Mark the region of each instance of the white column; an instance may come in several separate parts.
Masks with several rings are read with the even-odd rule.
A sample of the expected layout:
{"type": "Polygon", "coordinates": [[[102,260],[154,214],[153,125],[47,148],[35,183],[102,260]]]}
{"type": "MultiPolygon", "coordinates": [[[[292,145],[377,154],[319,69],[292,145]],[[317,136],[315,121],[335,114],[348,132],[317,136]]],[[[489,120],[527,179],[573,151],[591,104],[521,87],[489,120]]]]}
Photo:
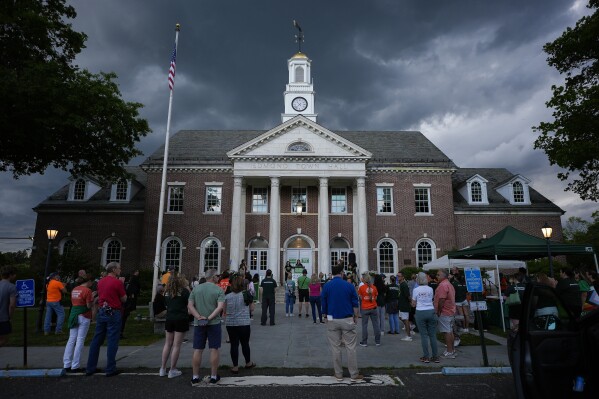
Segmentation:
{"type": "MultiPolygon", "coordinates": [[[[352,237],[353,235],[353,240],[352,244],[353,252],[357,253],[359,250],[359,243],[358,236],[359,238],[358,220],[358,216],[359,212],[358,208],[357,185],[354,184],[352,187],[352,224],[353,232],[352,237]]],[[[356,261],[357,263],[357,258],[356,261]]]]}
{"type": "MultiPolygon", "coordinates": [[[[245,236],[246,228],[246,197],[247,199],[246,192],[246,185],[242,183],[241,190],[240,213],[240,220],[239,227],[240,231],[239,238],[239,261],[238,266],[240,262],[241,264],[241,259],[244,259],[246,256],[245,248],[246,240],[246,234],[245,236]]],[[[245,260],[248,261],[248,259],[245,260]]]]}
{"type": "Polygon", "coordinates": [[[240,259],[240,249],[241,215],[242,210],[241,207],[241,195],[243,178],[235,175],[234,180],[232,207],[231,231],[230,248],[229,247],[230,254],[229,268],[232,270],[238,270],[240,259]]]}
{"type": "Polygon", "coordinates": [[[318,236],[318,259],[319,271],[328,275],[330,274],[329,235],[329,223],[328,178],[319,178],[320,185],[319,200],[318,236]]]}
{"type": "Polygon", "coordinates": [[[357,181],[358,201],[358,241],[359,247],[357,257],[358,266],[360,273],[362,273],[368,270],[368,245],[367,222],[367,216],[365,184],[365,177],[359,177],[355,180],[357,181]]]}
{"type": "Polygon", "coordinates": [[[269,228],[269,252],[268,267],[272,270],[274,280],[279,282],[280,235],[280,200],[279,183],[280,185],[279,177],[271,177],[271,190],[269,228]]]}

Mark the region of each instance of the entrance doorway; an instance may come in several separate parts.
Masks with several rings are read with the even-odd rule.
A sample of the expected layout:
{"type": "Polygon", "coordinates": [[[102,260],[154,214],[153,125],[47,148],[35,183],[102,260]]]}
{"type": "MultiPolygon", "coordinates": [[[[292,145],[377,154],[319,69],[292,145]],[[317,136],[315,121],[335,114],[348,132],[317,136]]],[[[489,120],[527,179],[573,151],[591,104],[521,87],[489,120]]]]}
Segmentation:
{"type": "MultiPolygon", "coordinates": [[[[310,277],[314,270],[312,251],[312,248],[309,242],[304,238],[300,236],[296,236],[289,241],[286,249],[285,258],[285,265],[288,261],[292,266],[292,276],[293,280],[297,280],[298,277],[302,275],[303,268],[305,268],[307,272],[307,276],[310,277]],[[303,267],[295,268],[298,258],[303,267]]],[[[282,280],[284,281],[286,271],[284,267],[283,268],[282,280]]]]}
{"type": "Polygon", "coordinates": [[[251,240],[248,246],[248,267],[249,271],[253,277],[258,272],[261,281],[265,276],[267,268],[268,262],[268,243],[263,237],[258,237],[251,240]]]}

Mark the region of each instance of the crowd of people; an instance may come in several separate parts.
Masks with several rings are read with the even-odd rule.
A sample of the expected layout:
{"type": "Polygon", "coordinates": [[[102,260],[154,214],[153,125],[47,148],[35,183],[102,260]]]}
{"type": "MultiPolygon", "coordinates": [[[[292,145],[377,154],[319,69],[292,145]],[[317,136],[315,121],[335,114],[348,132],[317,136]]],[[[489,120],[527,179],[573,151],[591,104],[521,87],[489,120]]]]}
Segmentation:
{"type": "MultiPolygon", "coordinates": [[[[441,359],[456,359],[461,334],[468,333],[471,320],[465,278],[458,268],[442,269],[430,274],[419,272],[406,279],[401,271],[389,277],[372,271],[364,273],[357,279],[357,266],[348,269],[340,262],[333,266],[331,276],[326,277],[321,273],[308,276],[306,268],[296,280],[288,269],[284,281],[286,317],[294,317],[295,300],[299,300],[296,317],[312,318],[314,324],[325,324],[336,378],[342,380],[341,352],[346,351],[351,381],[363,379],[357,367],[356,346],[369,346],[369,323],[374,333],[374,345],[380,347],[383,335],[403,335],[400,341],[411,342],[416,332],[420,333],[422,350],[420,361],[439,363],[441,359]],[[437,332],[443,334],[446,348],[441,354],[437,340],[437,332]],[[361,333],[358,339],[358,319],[361,326],[361,333]]],[[[258,273],[252,277],[243,261],[237,272],[224,271],[219,275],[216,269],[208,269],[202,278],[194,277],[191,282],[170,267],[160,279],[156,295],[153,299],[153,314],[156,319],[165,319],[165,339],[158,376],[174,378],[183,374],[177,367],[182,344],[189,329],[193,325],[192,384],[217,383],[222,337],[230,344],[231,373],[239,374],[239,346],[244,359],[243,368],[250,369],[256,366],[251,357],[250,340],[255,303],[262,303],[261,326],[275,325],[275,292],[278,285],[269,269],[261,281],[258,273]],[[200,380],[199,370],[207,343],[209,351],[210,375],[200,380]]],[[[70,335],[63,354],[63,366],[66,372],[84,372],[88,375],[103,372],[108,376],[118,375],[116,356],[120,339],[124,339],[125,324],[131,312],[136,309],[141,287],[138,271],[121,278],[121,265],[111,261],[97,280],[83,269],[72,283],[62,284],[59,273],[51,273],[47,278],[44,334],[61,334],[66,314],[61,304],[62,295],[69,290],[72,307],[66,320],[70,335]],[[88,330],[95,321],[95,327],[86,365],[82,367],[80,358],[88,330]],[[97,367],[100,348],[107,340],[107,363],[104,371],[97,367]],[[53,314],[56,320],[53,332],[52,327],[53,314]]],[[[521,299],[528,282],[554,287],[565,306],[575,318],[599,306],[599,279],[595,271],[563,269],[559,271],[560,279],[553,279],[542,273],[530,277],[523,268],[509,276],[500,275],[501,287],[512,329],[517,329],[521,314],[521,299]]],[[[16,291],[15,287],[16,269],[5,266],[0,283],[0,346],[6,345],[11,329],[10,319],[15,309],[16,291]]],[[[555,302],[545,304],[538,302],[538,315],[558,314],[555,302]]]]}

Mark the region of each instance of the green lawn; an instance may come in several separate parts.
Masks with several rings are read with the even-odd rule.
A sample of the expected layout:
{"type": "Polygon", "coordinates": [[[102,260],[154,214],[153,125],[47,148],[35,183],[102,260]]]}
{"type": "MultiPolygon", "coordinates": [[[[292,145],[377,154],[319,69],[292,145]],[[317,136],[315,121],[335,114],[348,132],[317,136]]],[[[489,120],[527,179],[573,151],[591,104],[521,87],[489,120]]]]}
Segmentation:
{"type": "MultiPolygon", "coordinates": [[[[148,309],[139,309],[136,311],[132,312],[126,324],[124,335],[127,338],[119,343],[122,345],[141,346],[148,345],[162,338],[165,335],[157,335],[153,333],[153,322],[147,320],[148,309]],[[137,313],[146,318],[145,320],[136,320],[137,313]]],[[[27,346],[65,346],[69,335],[66,321],[68,317],[69,309],[65,309],[66,315],[63,330],[63,334],[59,335],[52,334],[47,336],[42,333],[35,333],[38,314],[38,308],[27,308],[27,346]]],[[[23,346],[24,340],[24,309],[18,308],[13,316],[12,323],[13,332],[10,336],[8,346],[23,346]]],[[[86,345],[90,344],[96,324],[92,324],[86,338],[86,345]]]]}
{"type": "MultiPolygon", "coordinates": [[[[480,346],[481,344],[480,335],[479,337],[478,332],[475,331],[476,334],[462,334],[460,337],[460,346],[480,346]]],[[[485,344],[490,346],[493,345],[501,345],[495,341],[490,339],[485,336],[485,344]]],[[[442,333],[437,333],[437,339],[441,342],[445,343],[445,335],[442,333]]]]}

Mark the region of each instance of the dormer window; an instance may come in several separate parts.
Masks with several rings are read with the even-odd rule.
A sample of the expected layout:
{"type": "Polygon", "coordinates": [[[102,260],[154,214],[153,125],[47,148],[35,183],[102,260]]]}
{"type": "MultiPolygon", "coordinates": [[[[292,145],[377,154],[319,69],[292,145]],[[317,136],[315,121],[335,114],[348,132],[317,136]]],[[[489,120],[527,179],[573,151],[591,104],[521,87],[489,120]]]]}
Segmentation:
{"type": "Polygon", "coordinates": [[[129,201],[130,197],[131,185],[129,181],[122,179],[116,183],[112,184],[111,191],[111,201],[129,201]]]}
{"type": "Polygon", "coordinates": [[[86,184],[85,180],[81,179],[77,179],[74,184],[73,195],[73,200],[82,201],[80,200],[85,200],[86,184]]]}
{"type": "Polygon", "coordinates": [[[295,142],[291,144],[288,147],[287,151],[292,152],[311,152],[312,150],[311,146],[307,143],[303,142],[295,142]]]}
{"type": "Polygon", "coordinates": [[[466,185],[459,189],[460,194],[467,200],[469,205],[488,205],[487,185],[488,181],[478,174],[473,176],[466,181],[466,185]]]}
{"type": "Polygon", "coordinates": [[[530,199],[529,186],[530,181],[524,177],[520,175],[517,175],[496,189],[511,205],[530,205],[531,203],[530,199]]]}

